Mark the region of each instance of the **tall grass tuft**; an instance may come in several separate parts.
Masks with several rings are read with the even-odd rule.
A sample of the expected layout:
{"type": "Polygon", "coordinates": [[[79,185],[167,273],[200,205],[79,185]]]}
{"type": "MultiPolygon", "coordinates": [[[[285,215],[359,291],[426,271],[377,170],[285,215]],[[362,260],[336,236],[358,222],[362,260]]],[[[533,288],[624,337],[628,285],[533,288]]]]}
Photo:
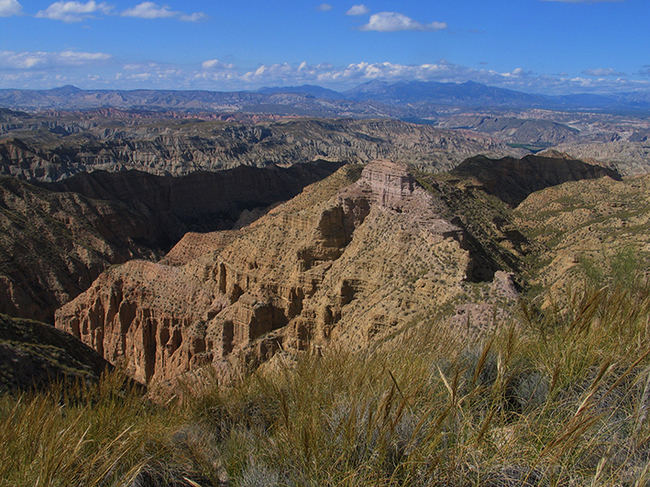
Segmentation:
{"type": "Polygon", "coordinates": [[[502,325],[495,334],[468,344],[459,332],[425,321],[384,343],[363,351],[328,348],[321,356],[303,355],[281,367],[254,374],[228,387],[210,387],[182,403],[157,406],[106,378],[100,387],[67,396],[61,390],[0,400],[0,475],[6,485],[127,485],[144,472],[158,472],[158,485],[307,486],[486,486],[518,485],[643,486],[650,482],[650,286],[646,278],[638,278],[634,285],[612,283],[607,287],[586,289],[567,298],[568,305],[535,312],[524,306],[519,321],[502,325]]]}
{"type": "Polygon", "coordinates": [[[99,385],[89,386],[83,383],[59,383],[46,392],[0,396],[0,486],[90,486],[119,485],[136,476],[149,460],[166,454],[162,446],[171,421],[175,414],[157,407],[146,400],[138,389],[124,380],[124,376],[118,373],[104,375],[99,385]]]}

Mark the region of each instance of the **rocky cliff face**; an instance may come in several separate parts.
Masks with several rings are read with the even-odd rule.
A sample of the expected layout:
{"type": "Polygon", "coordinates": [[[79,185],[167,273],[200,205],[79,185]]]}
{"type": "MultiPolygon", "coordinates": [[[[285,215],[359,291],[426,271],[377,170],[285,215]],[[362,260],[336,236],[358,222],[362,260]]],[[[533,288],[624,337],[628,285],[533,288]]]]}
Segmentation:
{"type": "Polygon", "coordinates": [[[3,231],[0,241],[0,311],[11,315],[49,321],[53,319],[54,310],[86,289],[106,267],[135,258],[153,259],[161,256],[190,230],[207,231],[232,228],[242,219],[250,221],[270,205],[289,199],[299,193],[304,186],[327,176],[339,167],[337,163],[316,162],[308,166],[299,164],[288,168],[271,167],[263,169],[242,167],[217,173],[196,173],[183,178],[164,177],[135,172],[81,174],[59,183],[43,184],[37,187],[12,178],[0,178],[0,221],[3,231]]]}
{"type": "Polygon", "coordinates": [[[0,174],[41,181],[59,181],[80,172],[99,170],[113,171],[132,169],[159,175],[185,175],[199,171],[215,171],[241,166],[265,167],[274,164],[285,166],[318,160],[365,162],[380,158],[409,162],[432,171],[448,170],[466,158],[478,154],[497,156],[520,155],[523,151],[511,148],[486,136],[464,131],[449,131],[391,120],[300,120],[256,125],[207,121],[147,120],[135,124],[109,119],[76,126],[75,131],[31,130],[17,130],[0,139],[0,174]]]}
{"type": "Polygon", "coordinates": [[[51,322],[55,309],[87,288],[110,263],[120,263],[133,258],[153,258],[161,249],[155,245],[160,238],[157,230],[149,225],[145,215],[136,213],[123,204],[92,200],[75,193],[54,193],[11,178],[0,178],[0,226],[2,230],[0,237],[0,313],[51,322]]]}
{"type": "Polygon", "coordinates": [[[467,293],[466,282],[478,274],[490,282],[495,269],[476,274],[475,269],[485,266],[462,222],[452,223],[451,210],[441,196],[424,190],[401,164],[378,160],[362,169],[348,165],[326,180],[306,188],[303,193],[241,230],[205,235],[188,234],[161,263],[134,261],[105,271],[87,291],[56,312],[56,326],[75,335],[101,353],[108,361],[124,364],[136,380],[153,383],[174,379],[187,372],[210,364],[226,375],[236,364],[254,366],[270,358],[280,347],[305,350],[334,342],[355,348],[386,336],[415,319],[436,314],[443,306],[450,306],[467,293]]]}

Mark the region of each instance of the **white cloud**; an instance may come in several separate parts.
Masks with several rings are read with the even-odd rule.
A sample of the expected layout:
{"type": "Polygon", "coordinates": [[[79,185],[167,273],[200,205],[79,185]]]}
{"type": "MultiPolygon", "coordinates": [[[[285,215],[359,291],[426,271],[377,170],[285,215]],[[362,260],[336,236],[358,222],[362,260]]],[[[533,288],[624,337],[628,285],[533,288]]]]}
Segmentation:
{"type": "Polygon", "coordinates": [[[22,14],[22,7],[20,3],[16,0],[0,0],[0,17],[7,17],[22,14]]]}
{"type": "MultiPolygon", "coordinates": [[[[87,87],[124,88],[237,90],[257,88],[261,86],[282,86],[302,84],[315,84],[342,90],[373,80],[390,82],[413,81],[464,82],[470,80],[494,86],[536,93],[562,93],[646,90],[650,88],[650,78],[603,77],[581,76],[575,73],[556,75],[549,75],[531,72],[522,67],[501,71],[457,65],[444,60],[419,64],[403,64],[387,62],[372,63],[363,61],[342,66],[336,66],[328,63],[310,64],[304,61],[299,63],[280,63],[260,65],[253,69],[245,69],[217,59],[208,59],[193,67],[153,62],[116,64],[107,53],[66,50],[58,52],[33,51],[28,52],[0,51],[0,87],[46,87],[75,84],[87,87]]],[[[637,75],[650,75],[650,67],[646,66],[637,75]]]]}
{"type": "Polygon", "coordinates": [[[202,62],[202,68],[206,70],[223,69],[234,69],[234,64],[224,63],[217,59],[212,59],[202,62]]]}
{"type": "Polygon", "coordinates": [[[152,2],[143,2],[132,8],[128,9],[121,14],[124,16],[151,19],[168,18],[176,16],[176,13],[172,11],[166,6],[159,6],[152,2]]]}
{"type": "Polygon", "coordinates": [[[101,62],[109,60],[112,56],[106,53],[65,50],[58,52],[34,51],[17,52],[13,51],[0,51],[0,69],[9,69],[28,70],[36,68],[48,68],[80,66],[101,62]]]}
{"type": "Polygon", "coordinates": [[[188,74],[178,67],[173,65],[156,63],[151,62],[143,64],[130,64],[122,66],[122,70],[114,73],[112,82],[113,86],[115,81],[130,82],[141,84],[158,85],[162,83],[168,83],[173,86],[180,86],[187,83],[188,78],[188,74]]]}
{"type": "Polygon", "coordinates": [[[250,71],[242,75],[242,79],[246,81],[253,82],[257,80],[287,80],[293,78],[295,74],[301,72],[304,77],[304,65],[302,64],[296,69],[291,64],[284,62],[286,63],[279,63],[268,65],[261,65],[254,71],[250,71]],[[300,66],[303,66],[303,70],[300,70],[300,66]]]}
{"type": "Polygon", "coordinates": [[[199,12],[188,14],[181,12],[172,10],[167,6],[162,6],[150,1],[146,1],[139,4],[122,12],[122,16],[129,17],[148,19],[176,18],[179,20],[187,22],[198,22],[206,17],[205,13],[199,12]]]}
{"type": "Polygon", "coordinates": [[[105,3],[97,3],[93,0],[84,3],[75,1],[59,1],[52,4],[46,9],[38,12],[35,17],[45,18],[67,22],[78,22],[89,18],[98,13],[107,14],[112,10],[112,6],[105,3]]]}
{"type": "Polygon", "coordinates": [[[521,77],[526,75],[531,74],[531,72],[527,72],[522,69],[521,67],[518,67],[509,72],[507,72],[497,73],[501,76],[505,78],[514,78],[521,77]]]}
{"type": "MultiPolygon", "coordinates": [[[[317,84],[338,89],[344,89],[369,81],[375,80],[391,82],[415,80],[419,81],[464,82],[470,80],[490,85],[528,92],[566,93],[583,91],[588,92],[614,90],[629,90],[650,87],[650,82],[628,79],[590,79],[579,77],[546,75],[532,72],[521,67],[515,67],[510,71],[502,72],[485,69],[477,69],[441,60],[435,63],[427,63],[410,65],[387,62],[371,63],[365,62],[353,63],[346,66],[333,66],[327,63],[312,65],[302,62],[296,65],[285,63],[261,65],[256,69],[231,78],[249,86],[317,84]]],[[[234,89],[239,89],[239,85],[234,85],[234,89]]]]}
{"type": "Polygon", "coordinates": [[[608,76],[621,76],[625,73],[618,72],[612,68],[595,68],[593,69],[587,69],[582,73],[589,76],[599,77],[608,76]]]}
{"type": "Polygon", "coordinates": [[[446,29],[448,25],[444,22],[433,22],[426,24],[421,23],[403,14],[395,12],[381,12],[376,14],[371,15],[368,24],[361,27],[361,30],[368,31],[388,32],[403,31],[433,31],[446,29]]]}
{"type": "Polygon", "coordinates": [[[363,4],[358,4],[360,5],[353,5],[346,13],[346,15],[353,16],[365,15],[369,13],[369,10],[367,6],[363,4]]]}
{"type": "Polygon", "coordinates": [[[196,13],[187,14],[183,14],[179,15],[178,19],[184,22],[197,22],[207,18],[206,14],[202,12],[194,12],[196,13]]]}
{"type": "Polygon", "coordinates": [[[320,11],[324,12],[332,10],[332,5],[326,3],[322,3],[316,8],[320,11]]]}
{"type": "Polygon", "coordinates": [[[71,65],[80,65],[90,63],[92,62],[105,61],[113,57],[109,54],[97,52],[94,53],[90,52],[83,52],[68,50],[58,53],[58,59],[61,63],[71,65]]]}

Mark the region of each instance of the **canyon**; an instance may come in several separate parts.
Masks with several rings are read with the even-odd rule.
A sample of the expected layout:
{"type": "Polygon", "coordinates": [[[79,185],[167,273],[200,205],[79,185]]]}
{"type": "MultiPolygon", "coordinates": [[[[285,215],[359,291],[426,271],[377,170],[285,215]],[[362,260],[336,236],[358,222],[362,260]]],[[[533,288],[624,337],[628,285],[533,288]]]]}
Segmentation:
{"type": "MultiPolygon", "coordinates": [[[[102,274],[90,289],[56,312],[56,327],[74,334],[113,363],[126,362],[126,368],[135,379],[148,383],[173,379],[190,370],[208,364],[228,370],[242,363],[258,365],[281,348],[307,349],[334,340],[361,346],[373,337],[382,336],[421,314],[451,301],[462,292],[461,284],[475,264],[469,252],[463,249],[463,229],[442,217],[446,205],[423,190],[403,166],[380,160],[362,169],[348,165],[330,178],[307,188],[300,196],[270,211],[267,215],[228,238],[206,236],[191,243],[203,249],[172,253],[174,265],[135,260],[102,274]],[[179,259],[178,254],[190,255],[191,260],[179,259]]],[[[179,247],[189,246],[181,240],[179,247]]]]}
{"type": "MultiPolygon", "coordinates": [[[[523,123],[515,117],[454,119],[486,130],[484,134],[383,119],[304,119],[226,121],[174,112],[156,114],[141,110],[100,109],[83,112],[27,113],[3,109],[0,117],[0,222],[5,230],[0,241],[0,313],[52,323],[92,348],[107,362],[122,367],[132,377],[158,391],[213,369],[222,382],[247,374],[280,353],[319,352],[331,346],[362,350],[403,334],[412,324],[435,320],[451,332],[474,338],[491,330],[496,322],[514,319],[519,295],[544,284],[560,290],[573,280],[584,249],[565,251],[536,235],[544,225],[531,210],[534,197],[573,181],[609,199],[587,181],[610,181],[624,184],[622,192],[632,192],[636,186],[624,186],[629,174],[645,172],[645,162],[616,164],[596,158],[579,159],[553,149],[532,155],[512,141],[535,136],[575,145],[596,122],[588,117],[561,125],[551,121],[523,123]],[[534,263],[554,261],[546,270],[534,263]]],[[[642,252],[644,241],[625,236],[634,248],[642,252]]]]}

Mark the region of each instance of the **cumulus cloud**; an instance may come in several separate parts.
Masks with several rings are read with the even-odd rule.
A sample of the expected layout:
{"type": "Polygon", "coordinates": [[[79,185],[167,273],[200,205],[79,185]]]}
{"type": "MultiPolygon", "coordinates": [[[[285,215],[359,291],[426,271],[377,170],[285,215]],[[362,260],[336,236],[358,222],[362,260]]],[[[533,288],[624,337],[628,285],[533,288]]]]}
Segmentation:
{"type": "Polygon", "coordinates": [[[305,62],[296,65],[285,63],[262,65],[237,77],[242,82],[251,86],[310,84],[318,84],[338,89],[343,89],[365,82],[374,80],[391,82],[415,80],[419,81],[464,82],[470,80],[490,85],[531,92],[566,93],[580,91],[626,90],[650,87],[650,82],[635,80],[592,78],[546,75],[532,72],[521,67],[516,67],[509,71],[498,71],[487,69],[477,69],[440,60],[434,63],[412,64],[403,64],[387,62],[372,63],[366,62],[352,63],[346,66],[336,66],[326,63],[311,65],[305,62]]]}
{"type": "Polygon", "coordinates": [[[177,14],[172,11],[166,6],[159,6],[152,2],[143,2],[132,8],[128,9],[121,14],[124,16],[151,19],[168,18],[173,17],[177,14]]]}
{"type": "Polygon", "coordinates": [[[189,77],[187,72],[175,65],[160,63],[151,62],[139,64],[129,64],[123,65],[121,69],[114,74],[111,83],[114,87],[115,82],[134,84],[138,85],[151,86],[167,83],[173,86],[187,87],[189,77]]]}
{"type": "Polygon", "coordinates": [[[625,73],[618,72],[612,68],[595,68],[593,69],[588,69],[583,71],[583,74],[590,76],[598,77],[613,76],[621,76],[625,73]]]}
{"type": "Polygon", "coordinates": [[[152,19],[175,18],[182,21],[191,22],[196,22],[203,19],[207,16],[201,12],[192,13],[188,14],[178,11],[171,10],[168,6],[160,5],[149,1],[145,1],[137,5],[122,12],[122,16],[147,19],[152,19]]]}
{"type": "Polygon", "coordinates": [[[38,12],[35,17],[45,18],[67,22],[79,22],[92,17],[96,14],[107,14],[112,10],[112,6],[105,3],[98,3],[93,0],[84,3],[75,1],[59,1],[52,4],[46,9],[38,12]]]}
{"type": "Polygon", "coordinates": [[[324,12],[332,10],[333,6],[327,3],[322,3],[316,8],[320,11],[324,12]]]}
{"type": "Polygon", "coordinates": [[[68,50],[57,52],[35,51],[14,52],[16,51],[0,51],[0,69],[7,69],[28,70],[38,68],[53,68],[60,67],[81,66],[106,61],[111,59],[111,55],[99,52],[88,52],[68,50]]]}
{"type": "Polygon", "coordinates": [[[22,14],[22,7],[20,3],[16,0],[0,0],[0,17],[7,17],[22,14]]]}
{"type": "Polygon", "coordinates": [[[201,67],[205,70],[224,69],[233,69],[235,65],[228,63],[224,63],[217,59],[211,59],[203,62],[201,67]]]}
{"type": "Polygon", "coordinates": [[[426,24],[421,23],[403,14],[395,12],[379,12],[379,13],[371,15],[368,23],[360,28],[361,30],[368,31],[388,32],[403,31],[433,31],[446,29],[448,25],[444,22],[440,22],[436,21],[426,24]]]}
{"type": "Polygon", "coordinates": [[[327,63],[312,65],[303,61],[297,66],[287,63],[279,63],[267,65],[261,65],[254,70],[244,73],[241,78],[246,82],[255,83],[275,83],[279,84],[292,83],[319,83],[329,85],[350,85],[367,81],[376,80],[396,81],[410,79],[426,80],[446,78],[452,79],[459,71],[459,67],[443,61],[418,65],[408,65],[386,62],[377,63],[359,62],[340,67],[327,63]]]}
{"type": "Polygon", "coordinates": [[[363,4],[358,4],[360,5],[353,5],[346,13],[346,15],[353,16],[365,15],[369,13],[369,10],[367,6],[363,4]]]}

